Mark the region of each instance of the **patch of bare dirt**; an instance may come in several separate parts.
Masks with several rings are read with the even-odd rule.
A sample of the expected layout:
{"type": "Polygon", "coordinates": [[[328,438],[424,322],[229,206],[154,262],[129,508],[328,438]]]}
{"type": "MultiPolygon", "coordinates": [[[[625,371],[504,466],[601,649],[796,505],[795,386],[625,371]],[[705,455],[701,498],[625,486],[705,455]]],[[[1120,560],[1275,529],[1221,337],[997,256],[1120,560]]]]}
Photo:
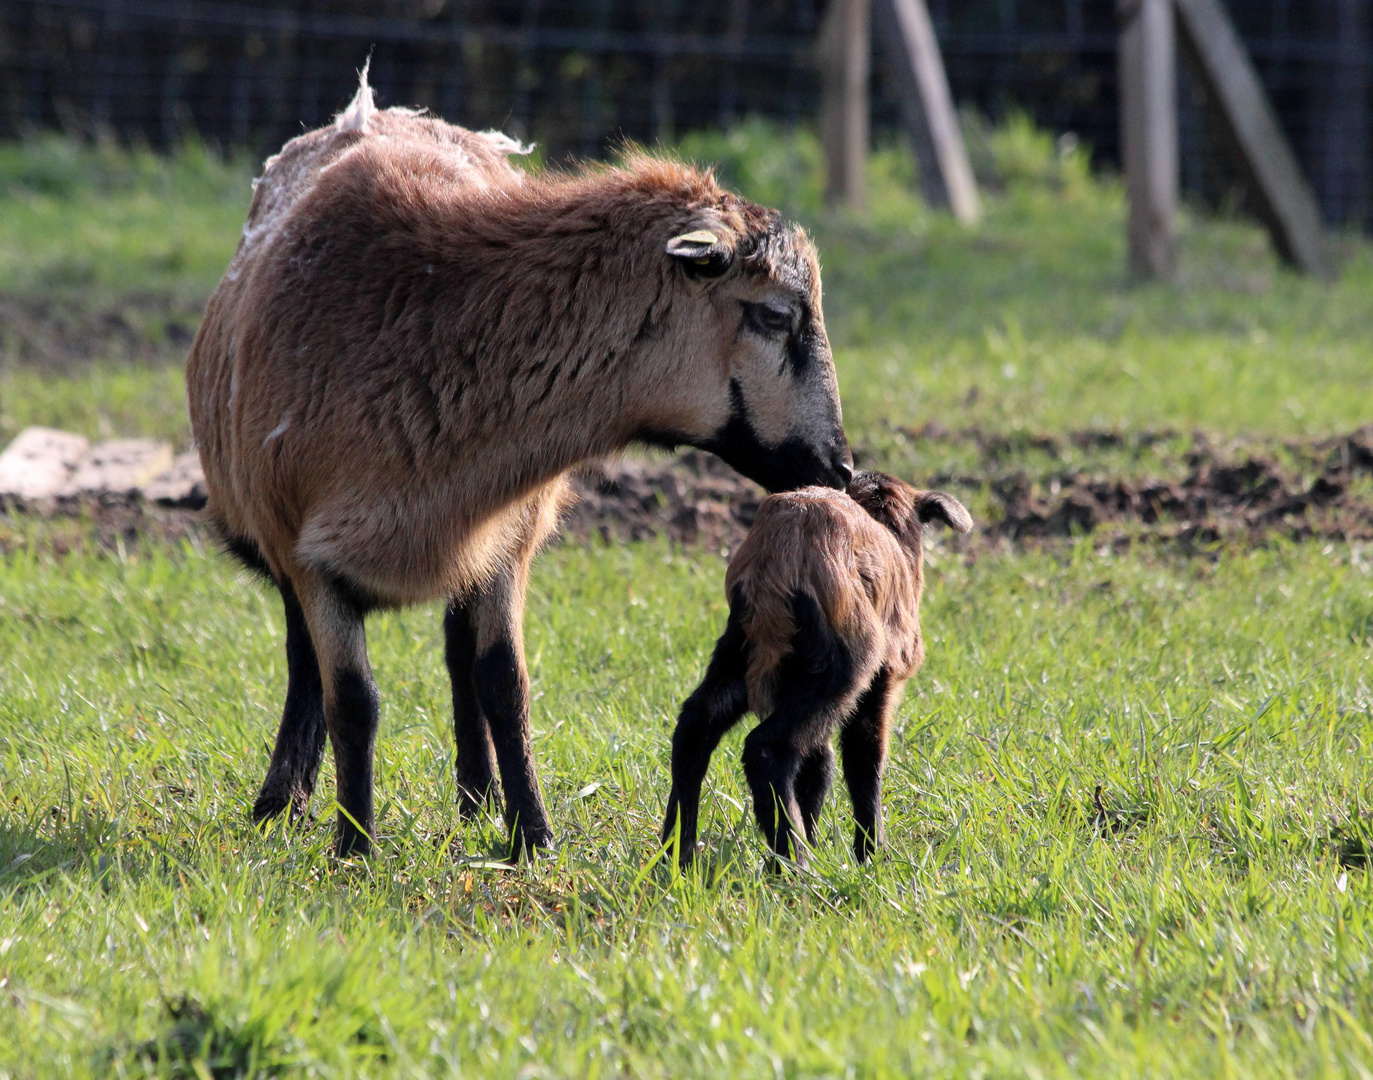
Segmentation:
{"type": "Polygon", "coordinates": [[[906,432],[909,438],[965,440],[977,447],[981,460],[980,475],[935,475],[930,486],[986,484],[1000,515],[984,526],[984,534],[1020,542],[1086,534],[1182,541],[1186,544],[1206,544],[1228,539],[1260,543],[1266,538],[1356,540],[1373,539],[1373,485],[1359,481],[1373,475],[1373,425],[1331,439],[1218,447],[1200,432],[1190,437],[1190,447],[1177,457],[1154,453],[1155,477],[1132,468],[1128,477],[1082,466],[1031,473],[1024,468],[1006,468],[1005,459],[1031,450],[1057,460],[1081,453],[1122,452],[1138,461],[1141,451],[1186,441],[1175,432],[1145,432],[1128,436],[1087,430],[1064,437],[1029,436],[1014,440],[970,430],[956,434],[927,428],[906,432]]]}
{"type": "Polygon", "coordinates": [[[148,363],[172,362],[184,359],[200,321],[204,304],[166,295],[152,293],[125,297],[107,305],[78,302],[57,296],[17,296],[0,294],[0,354],[6,361],[63,371],[100,359],[148,363]]]}
{"type": "Polygon", "coordinates": [[[574,536],[637,540],[663,535],[681,544],[700,544],[714,550],[732,549],[747,532],[766,493],[757,485],[745,479],[713,455],[690,450],[670,459],[648,461],[628,459],[581,471],[573,478],[578,501],[565,520],[564,530],[574,536]]]}
{"type": "MultiPolygon", "coordinates": [[[[1044,544],[1086,534],[1115,545],[1149,542],[1177,544],[1185,550],[1203,550],[1217,543],[1261,543],[1269,539],[1373,540],[1373,425],[1334,439],[1218,446],[1200,434],[1079,432],[1062,437],[993,435],[974,430],[951,432],[931,426],[905,434],[928,445],[953,443],[977,456],[975,467],[913,479],[927,486],[948,488],[982,511],[977,534],[950,542],[960,548],[981,543],[1044,544]],[[1033,472],[1024,463],[1037,456],[1051,465],[1033,472]]],[[[690,450],[669,459],[627,459],[577,473],[573,483],[580,499],[565,519],[563,534],[574,542],[643,540],[664,535],[673,542],[725,552],[737,545],[752,522],[765,492],[711,455],[690,450]]],[[[41,515],[13,510],[0,517],[0,551],[35,543],[61,552],[92,544],[111,550],[150,541],[207,543],[194,507],[159,506],[136,498],[107,497],[65,503],[41,515]]]]}

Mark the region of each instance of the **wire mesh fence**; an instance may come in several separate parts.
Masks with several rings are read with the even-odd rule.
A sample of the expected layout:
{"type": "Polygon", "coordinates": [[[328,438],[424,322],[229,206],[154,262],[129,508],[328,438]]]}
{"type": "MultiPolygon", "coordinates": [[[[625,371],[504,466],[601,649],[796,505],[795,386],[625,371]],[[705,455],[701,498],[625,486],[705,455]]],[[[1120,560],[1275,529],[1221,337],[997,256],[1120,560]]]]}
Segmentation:
{"type": "MultiPolygon", "coordinates": [[[[617,140],[668,141],[690,128],[728,126],[745,115],[762,115],[788,124],[813,122],[820,96],[814,51],[822,0],[284,0],[0,0],[0,136],[53,127],[79,132],[104,129],[162,146],[194,131],[212,140],[264,150],[332,115],[351,96],[361,62],[372,55],[372,80],[383,103],[421,105],[471,127],[497,127],[541,142],[553,157],[599,155],[617,140]]],[[[1115,0],[929,0],[956,100],[993,117],[1021,108],[1041,124],[1086,140],[1100,164],[1118,162],[1115,0]]],[[[1369,0],[1228,0],[1228,5],[1330,221],[1369,223],[1369,0]]],[[[1184,72],[1180,100],[1184,189],[1216,201],[1233,185],[1223,154],[1208,130],[1203,103],[1184,72]]],[[[877,131],[896,129],[899,116],[880,63],[874,69],[874,118],[877,131]]]]}

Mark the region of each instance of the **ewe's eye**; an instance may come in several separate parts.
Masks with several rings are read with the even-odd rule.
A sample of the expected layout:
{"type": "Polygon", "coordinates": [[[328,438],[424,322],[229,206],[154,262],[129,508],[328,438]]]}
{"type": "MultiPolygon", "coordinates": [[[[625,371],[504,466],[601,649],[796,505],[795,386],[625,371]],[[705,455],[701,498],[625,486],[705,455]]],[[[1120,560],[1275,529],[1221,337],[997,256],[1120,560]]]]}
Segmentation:
{"type": "Polygon", "coordinates": [[[745,318],[745,324],[753,331],[767,337],[780,337],[789,334],[793,327],[793,313],[789,308],[760,303],[741,302],[745,318]]]}

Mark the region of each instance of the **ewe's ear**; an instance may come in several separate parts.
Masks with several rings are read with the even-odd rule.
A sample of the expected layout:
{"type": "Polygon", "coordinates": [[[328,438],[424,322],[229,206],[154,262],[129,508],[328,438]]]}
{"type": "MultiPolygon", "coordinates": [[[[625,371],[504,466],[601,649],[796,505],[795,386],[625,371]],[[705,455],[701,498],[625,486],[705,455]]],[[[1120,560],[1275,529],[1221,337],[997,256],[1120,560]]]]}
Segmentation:
{"type": "Polygon", "coordinates": [[[668,255],[679,261],[689,276],[707,278],[718,277],[725,273],[733,263],[734,250],[714,232],[704,229],[699,229],[675,236],[668,241],[665,250],[668,255]]]}
{"type": "Polygon", "coordinates": [[[968,533],[973,525],[972,518],[964,506],[951,495],[938,491],[920,492],[916,497],[914,507],[918,520],[923,524],[936,520],[942,521],[953,530],[962,533],[968,533]]]}

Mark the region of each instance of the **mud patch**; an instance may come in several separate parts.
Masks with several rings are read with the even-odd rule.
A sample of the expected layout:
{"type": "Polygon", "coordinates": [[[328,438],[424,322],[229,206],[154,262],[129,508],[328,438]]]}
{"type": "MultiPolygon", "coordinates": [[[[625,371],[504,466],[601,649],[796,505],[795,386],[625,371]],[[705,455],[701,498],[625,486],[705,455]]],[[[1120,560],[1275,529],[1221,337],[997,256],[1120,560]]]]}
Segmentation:
{"type": "Polygon", "coordinates": [[[193,302],[163,294],[123,296],[118,302],[103,306],[59,297],[0,295],[0,359],[55,371],[67,371],[93,361],[164,363],[183,361],[198,327],[204,307],[203,299],[193,302]]]}
{"type": "MultiPolygon", "coordinates": [[[[648,460],[629,458],[576,472],[572,482],[578,499],[563,521],[562,536],[574,542],[620,542],[666,537],[677,543],[727,553],[744,537],[766,492],[711,455],[693,451],[672,457],[648,460]]],[[[7,514],[0,514],[0,552],[35,545],[61,554],[92,546],[108,551],[133,550],[141,543],[181,543],[212,545],[214,541],[200,522],[203,488],[196,497],[171,506],[150,499],[106,493],[96,497],[63,499],[48,505],[11,506],[7,514]]]]}
{"type": "MultiPolygon", "coordinates": [[[[1120,548],[1138,543],[1168,544],[1186,551],[1206,551],[1218,544],[1257,544],[1279,537],[1290,540],[1373,541],[1373,425],[1337,438],[1301,442],[1249,441],[1218,445],[1202,434],[1078,432],[1063,436],[1008,436],[969,430],[954,432],[932,426],[902,432],[924,458],[963,458],[969,466],[910,479],[957,493],[972,507],[979,526],[972,536],[944,538],[955,550],[984,545],[1049,545],[1082,535],[1120,548]]],[[[665,537],[674,543],[728,553],[744,537],[766,493],[711,455],[691,450],[671,458],[628,458],[576,473],[573,485],[580,499],[566,517],[562,534],[570,542],[619,542],[665,537]]],[[[12,509],[0,518],[0,551],[35,545],[61,552],[92,545],[108,550],[129,549],[142,542],[210,544],[194,509],[108,495],[92,499],[64,500],[60,508],[39,514],[12,509]]],[[[876,455],[859,449],[859,465],[869,466],[876,455]]]]}
{"type": "Polygon", "coordinates": [[[1288,539],[1373,540],[1373,425],[1336,438],[1298,442],[1242,442],[1220,447],[1200,432],[1187,438],[1171,431],[1131,434],[1084,431],[1061,437],[1025,436],[1015,440],[971,430],[955,433],[932,427],[904,431],[907,438],[926,442],[962,442],[976,448],[980,466],[971,474],[945,472],[930,477],[929,486],[986,486],[993,509],[982,533],[1019,542],[1097,533],[1113,540],[1143,538],[1204,545],[1230,539],[1257,543],[1276,535],[1288,539]],[[1089,464],[1037,470],[1007,467],[1006,460],[1035,455],[1055,461],[1095,454],[1112,454],[1118,470],[1128,461],[1128,475],[1112,474],[1089,464]]]}

